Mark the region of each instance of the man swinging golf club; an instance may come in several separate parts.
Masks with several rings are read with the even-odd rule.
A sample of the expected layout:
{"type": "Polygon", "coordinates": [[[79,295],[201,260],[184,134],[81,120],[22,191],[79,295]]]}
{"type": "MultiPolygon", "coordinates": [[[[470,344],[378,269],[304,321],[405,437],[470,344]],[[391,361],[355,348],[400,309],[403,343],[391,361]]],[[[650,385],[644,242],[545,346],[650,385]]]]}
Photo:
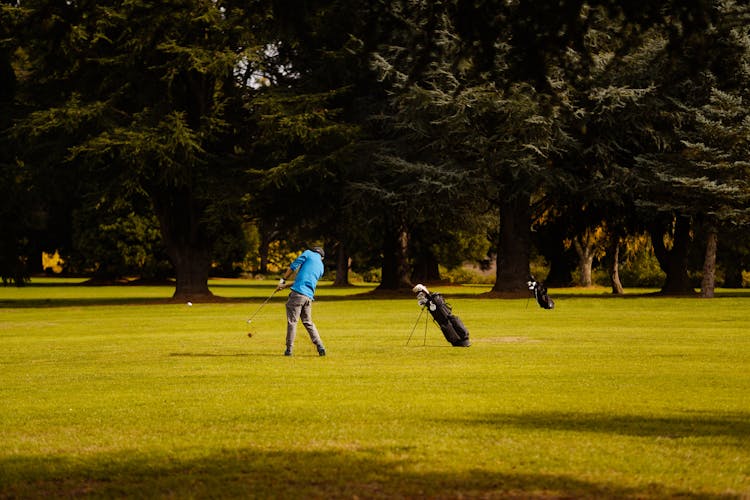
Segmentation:
{"type": "Polygon", "coordinates": [[[300,318],[320,356],[326,356],[326,351],[316,327],[312,320],[312,304],[317,283],[324,272],[323,259],[325,255],[322,247],[315,247],[311,250],[306,250],[291,263],[290,267],[280,279],[276,290],[282,290],[286,285],[286,280],[296,272],[296,277],[292,286],[286,305],[287,322],[286,345],[285,356],[291,356],[296,335],[297,322],[300,318]]]}

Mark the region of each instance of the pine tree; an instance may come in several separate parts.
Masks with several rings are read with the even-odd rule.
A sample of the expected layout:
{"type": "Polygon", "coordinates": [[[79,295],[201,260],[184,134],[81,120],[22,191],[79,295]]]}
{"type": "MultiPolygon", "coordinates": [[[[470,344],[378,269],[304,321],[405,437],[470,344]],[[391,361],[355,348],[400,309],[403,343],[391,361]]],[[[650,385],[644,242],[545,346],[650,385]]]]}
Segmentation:
{"type": "Polygon", "coordinates": [[[576,213],[577,207],[564,208],[569,200],[579,200],[601,215],[590,220],[595,226],[603,220],[620,235],[642,230],[645,223],[651,230],[656,253],[667,276],[663,290],[672,293],[684,293],[692,289],[687,270],[692,222],[706,217],[708,207],[726,195],[706,169],[716,169],[726,151],[706,135],[710,129],[698,125],[714,87],[738,89],[737,83],[745,78],[727,68],[744,68],[741,55],[745,52],[741,20],[747,18],[747,8],[727,2],[704,2],[688,5],[678,2],[662,10],[645,5],[641,10],[625,4],[590,2],[581,8],[580,17],[584,32],[581,44],[573,44],[552,70],[553,80],[575,109],[569,130],[581,147],[569,150],[559,165],[570,172],[571,183],[564,183],[551,194],[557,208],[567,213],[576,213]],[[696,150],[713,143],[714,149],[701,155],[696,150]],[[695,160],[698,155],[707,161],[702,165],[695,160]]]}
{"type": "Polygon", "coordinates": [[[167,252],[177,274],[175,298],[210,296],[207,284],[213,242],[230,221],[224,215],[236,212],[226,205],[240,196],[227,196],[239,183],[242,166],[237,154],[243,147],[242,87],[237,84],[238,68],[253,60],[257,50],[252,30],[262,25],[263,12],[259,3],[192,0],[113,2],[57,2],[31,0],[22,3],[26,18],[19,35],[30,60],[23,83],[24,91],[36,109],[17,128],[30,139],[30,150],[40,157],[48,144],[54,144],[55,155],[46,155],[52,167],[77,169],[109,194],[145,191],[159,222],[167,252]]]}
{"type": "Polygon", "coordinates": [[[17,111],[14,104],[17,82],[12,55],[16,48],[11,41],[9,29],[13,22],[14,11],[9,2],[1,2],[0,7],[0,90],[0,144],[0,219],[3,225],[3,230],[0,234],[0,278],[4,284],[10,282],[22,287],[29,275],[26,263],[30,256],[28,248],[24,248],[25,233],[30,230],[25,217],[17,215],[30,212],[28,205],[30,200],[24,192],[26,187],[26,178],[23,167],[15,162],[16,154],[12,138],[7,132],[17,111]]]}
{"type": "Polygon", "coordinates": [[[664,47],[658,77],[659,92],[653,100],[652,112],[649,116],[655,139],[636,159],[636,166],[644,196],[638,200],[641,205],[664,215],[676,230],[671,251],[663,243],[662,232],[655,219],[651,230],[655,249],[668,278],[662,290],[666,293],[685,293],[693,290],[687,274],[687,259],[690,242],[689,232],[703,224],[707,229],[709,245],[704,274],[704,294],[712,295],[717,228],[723,223],[747,224],[747,181],[747,130],[748,116],[746,106],[749,51],[747,25],[738,21],[750,17],[750,8],[730,2],[707,2],[700,11],[685,12],[674,19],[664,47]]]}
{"type": "Polygon", "coordinates": [[[368,54],[374,45],[381,27],[378,4],[365,1],[323,1],[303,2],[278,0],[273,3],[273,36],[266,50],[264,65],[260,73],[262,84],[251,107],[260,124],[254,151],[253,173],[257,182],[249,192],[254,216],[260,220],[262,226],[279,232],[279,237],[305,244],[323,239],[337,266],[336,284],[346,285],[350,255],[380,253],[372,248],[372,237],[363,234],[382,229],[358,209],[362,200],[352,190],[352,183],[360,172],[373,166],[374,137],[368,128],[371,116],[378,113],[382,92],[373,78],[368,63],[368,54]]]}
{"type": "MultiPolygon", "coordinates": [[[[393,2],[393,14],[404,26],[400,37],[381,50],[376,61],[384,80],[393,87],[394,128],[402,132],[402,141],[420,154],[418,160],[401,153],[403,161],[422,164],[450,182],[454,190],[470,194],[471,201],[492,204],[499,213],[498,265],[494,292],[524,293],[529,270],[531,199],[548,182],[553,183],[555,178],[551,167],[555,156],[569,144],[563,127],[566,104],[554,101],[554,92],[529,60],[520,59],[523,48],[511,42],[514,25],[528,19],[524,7],[489,1],[467,5],[463,2],[426,2],[416,1],[393,2]]],[[[546,47],[539,47],[534,56],[541,56],[546,47]]]]}

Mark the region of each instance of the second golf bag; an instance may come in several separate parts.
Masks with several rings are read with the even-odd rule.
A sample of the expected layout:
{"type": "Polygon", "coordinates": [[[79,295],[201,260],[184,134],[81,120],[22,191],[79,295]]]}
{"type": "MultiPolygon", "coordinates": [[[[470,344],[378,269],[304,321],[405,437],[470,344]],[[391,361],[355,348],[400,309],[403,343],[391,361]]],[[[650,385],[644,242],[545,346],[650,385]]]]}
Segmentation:
{"type": "Polygon", "coordinates": [[[555,304],[553,300],[549,297],[547,288],[542,282],[538,282],[532,275],[527,282],[527,286],[534,296],[537,302],[541,308],[546,309],[553,309],[555,304]]]}
{"type": "Polygon", "coordinates": [[[452,345],[458,347],[467,347],[471,345],[469,338],[469,333],[462,321],[456,316],[452,314],[452,308],[439,293],[431,293],[424,285],[418,284],[412,289],[417,295],[418,304],[428,309],[431,315],[440,328],[446,340],[452,345]]]}

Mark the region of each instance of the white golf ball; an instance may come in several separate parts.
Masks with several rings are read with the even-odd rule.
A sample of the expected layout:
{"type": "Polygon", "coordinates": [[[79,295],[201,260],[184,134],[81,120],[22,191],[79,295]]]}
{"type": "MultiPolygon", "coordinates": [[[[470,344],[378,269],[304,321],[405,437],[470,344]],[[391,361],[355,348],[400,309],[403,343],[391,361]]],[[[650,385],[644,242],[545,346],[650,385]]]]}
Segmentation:
{"type": "Polygon", "coordinates": [[[187,304],[187,306],[191,306],[193,305],[192,302],[188,301],[187,304]]]}

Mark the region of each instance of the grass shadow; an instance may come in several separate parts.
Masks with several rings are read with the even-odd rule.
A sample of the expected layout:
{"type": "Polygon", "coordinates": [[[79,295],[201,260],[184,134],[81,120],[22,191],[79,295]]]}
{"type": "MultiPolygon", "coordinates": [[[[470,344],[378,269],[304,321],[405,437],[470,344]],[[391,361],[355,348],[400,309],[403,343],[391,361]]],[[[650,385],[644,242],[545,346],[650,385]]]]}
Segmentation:
{"type": "MultiPolygon", "coordinates": [[[[242,357],[248,357],[259,358],[264,357],[277,358],[281,358],[285,357],[280,349],[278,353],[216,353],[194,352],[169,353],[169,357],[202,358],[242,357]]],[[[315,350],[308,353],[302,352],[295,352],[294,357],[297,358],[303,358],[307,357],[314,358],[319,358],[320,356],[315,350]]]]}
{"type": "Polygon", "coordinates": [[[287,498],[333,499],[342,498],[533,498],[542,499],[577,498],[729,498],[729,495],[697,493],[682,491],[655,483],[634,487],[588,481],[564,475],[536,473],[499,473],[476,467],[464,467],[461,472],[425,472],[421,466],[414,467],[408,456],[414,451],[402,446],[373,449],[341,449],[318,451],[271,451],[251,448],[225,449],[212,455],[188,459],[168,453],[162,457],[140,454],[136,451],[113,454],[98,454],[75,458],[62,456],[13,456],[0,459],[0,498],[70,498],[84,496],[91,498],[287,498]]]}
{"type": "Polygon", "coordinates": [[[0,308],[13,309],[42,308],[80,307],[95,306],[120,306],[143,305],[160,305],[174,303],[182,303],[182,301],[175,301],[171,299],[161,298],[133,297],[112,298],[110,297],[91,297],[89,298],[65,298],[33,299],[0,299],[0,308]]]}
{"type": "Polygon", "coordinates": [[[210,358],[215,357],[248,357],[251,355],[247,353],[200,353],[186,352],[178,353],[169,353],[169,357],[206,357],[210,358]]]}
{"type": "MultiPolygon", "coordinates": [[[[44,297],[43,291],[32,297],[26,296],[16,297],[6,294],[0,301],[0,308],[14,309],[99,306],[182,304],[185,300],[173,298],[174,284],[149,284],[158,291],[149,291],[150,297],[138,290],[143,288],[130,283],[106,286],[111,289],[96,295],[81,296],[74,289],[93,290],[98,286],[66,281],[45,281],[30,284],[23,288],[37,288],[41,290],[64,289],[64,293],[49,294],[54,296],[44,297]]],[[[227,280],[209,283],[213,296],[193,299],[193,303],[228,303],[258,304],[268,299],[275,286],[267,281],[227,280]],[[221,291],[226,291],[230,296],[223,296],[221,291]]],[[[324,302],[383,300],[415,300],[415,295],[410,289],[389,290],[355,287],[341,288],[328,284],[318,287],[317,301],[324,302]]],[[[533,297],[522,292],[507,295],[497,294],[478,287],[456,285],[447,285],[432,291],[443,294],[447,301],[465,299],[525,301],[529,308],[533,297]]],[[[569,289],[550,289],[550,294],[557,302],[572,299],[588,299],[623,300],[643,298],[675,298],[655,291],[627,293],[623,295],[614,295],[601,290],[569,289]]],[[[723,289],[717,291],[714,300],[733,298],[750,298],[750,290],[723,289]]],[[[286,301],[285,291],[277,293],[273,300],[286,301]]],[[[696,295],[690,297],[682,296],[678,298],[700,298],[696,295]]]]}
{"type": "Polygon", "coordinates": [[[581,413],[543,412],[516,414],[503,414],[491,415],[477,419],[461,420],[456,424],[490,426],[500,429],[504,427],[611,434],[628,436],[676,439],[695,437],[715,437],[724,438],[734,444],[745,446],[750,440],[750,413],[742,412],[717,413],[696,411],[683,415],[664,417],[652,417],[636,415],[615,415],[604,413],[581,413]]]}

